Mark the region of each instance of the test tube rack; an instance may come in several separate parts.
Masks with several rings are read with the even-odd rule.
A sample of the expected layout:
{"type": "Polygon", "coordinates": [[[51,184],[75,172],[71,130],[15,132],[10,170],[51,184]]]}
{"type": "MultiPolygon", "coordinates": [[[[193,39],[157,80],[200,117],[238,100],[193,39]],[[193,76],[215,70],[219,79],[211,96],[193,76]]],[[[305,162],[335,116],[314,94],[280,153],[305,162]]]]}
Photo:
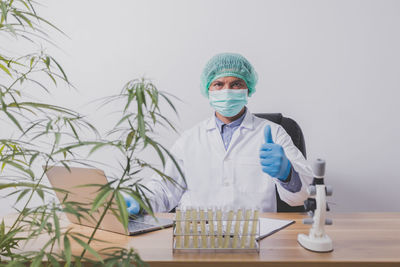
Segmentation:
{"type": "Polygon", "coordinates": [[[259,241],[257,238],[260,232],[259,211],[250,209],[243,209],[223,211],[220,209],[201,209],[190,208],[183,210],[177,208],[173,226],[173,253],[183,252],[200,253],[204,252],[241,253],[259,253],[259,241]]]}

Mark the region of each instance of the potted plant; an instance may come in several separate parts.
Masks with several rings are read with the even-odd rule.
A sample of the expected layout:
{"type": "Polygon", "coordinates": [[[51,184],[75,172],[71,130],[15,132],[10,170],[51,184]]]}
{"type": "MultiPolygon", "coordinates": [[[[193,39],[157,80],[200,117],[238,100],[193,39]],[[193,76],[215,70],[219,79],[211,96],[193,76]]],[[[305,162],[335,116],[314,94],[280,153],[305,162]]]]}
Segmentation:
{"type": "MultiPolygon", "coordinates": [[[[171,130],[176,130],[170,120],[163,115],[160,109],[160,102],[164,101],[176,112],[169,95],[158,90],[151,81],[144,79],[135,79],[127,83],[119,94],[103,99],[102,105],[107,105],[116,101],[123,104],[118,119],[112,129],[103,135],[82,114],[70,109],[48,103],[32,100],[28,95],[35,90],[43,90],[50,93],[53,87],[62,82],[72,86],[60,63],[42,48],[35,52],[11,56],[0,50],[0,115],[2,127],[9,130],[9,134],[3,132],[0,138],[0,197],[15,200],[14,207],[17,215],[2,220],[0,224],[0,264],[14,266],[29,264],[33,266],[60,266],[62,261],[66,266],[81,266],[86,263],[113,266],[117,264],[127,266],[132,264],[141,265],[145,264],[134,250],[111,247],[96,252],[91,246],[105,213],[112,211],[127,228],[128,216],[123,194],[129,195],[136,199],[147,213],[153,214],[146,190],[139,176],[144,169],[149,169],[159,175],[164,179],[174,183],[173,179],[164,174],[163,170],[141,159],[139,152],[145,149],[154,149],[162,164],[169,158],[180,168],[169,151],[154,139],[154,128],[161,124],[171,130]],[[96,198],[88,209],[79,203],[65,199],[59,203],[50,200],[56,190],[69,194],[65,190],[49,187],[44,183],[45,173],[50,166],[61,165],[68,169],[73,164],[91,166],[90,156],[105,148],[115,149],[121,156],[119,176],[109,180],[108,184],[98,187],[96,198]],[[59,218],[60,213],[69,213],[80,218],[89,217],[102,206],[102,213],[96,226],[87,237],[64,227],[59,218]],[[22,252],[21,248],[30,242],[45,235],[47,242],[38,250],[22,252]],[[73,255],[71,248],[72,244],[81,246],[81,253],[73,255]],[[79,152],[84,148],[90,152],[82,157],[79,152]],[[115,200],[117,207],[111,205],[115,200]]],[[[27,43],[41,47],[50,40],[47,32],[50,28],[63,32],[35,12],[35,2],[28,0],[9,1],[0,1],[0,35],[10,37],[10,42],[27,43]]]]}

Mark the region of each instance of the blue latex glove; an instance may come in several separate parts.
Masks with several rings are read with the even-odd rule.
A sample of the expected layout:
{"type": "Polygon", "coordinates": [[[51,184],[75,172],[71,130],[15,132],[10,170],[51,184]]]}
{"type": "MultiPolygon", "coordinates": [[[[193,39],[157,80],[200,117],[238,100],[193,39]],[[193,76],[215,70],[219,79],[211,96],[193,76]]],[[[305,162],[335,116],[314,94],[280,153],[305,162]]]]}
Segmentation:
{"type": "Polygon", "coordinates": [[[265,143],[261,146],[260,153],[260,161],[263,171],[273,177],[277,178],[282,181],[286,181],[290,173],[291,168],[291,164],[285,154],[282,146],[273,142],[271,132],[271,128],[268,124],[264,129],[265,143]]]}
{"type": "Polygon", "coordinates": [[[126,203],[128,213],[131,215],[136,215],[138,214],[140,210],[140,206],[138,202],[133,198],[130,196],[125,196],[125,195],[123,196],[126,203]]]}

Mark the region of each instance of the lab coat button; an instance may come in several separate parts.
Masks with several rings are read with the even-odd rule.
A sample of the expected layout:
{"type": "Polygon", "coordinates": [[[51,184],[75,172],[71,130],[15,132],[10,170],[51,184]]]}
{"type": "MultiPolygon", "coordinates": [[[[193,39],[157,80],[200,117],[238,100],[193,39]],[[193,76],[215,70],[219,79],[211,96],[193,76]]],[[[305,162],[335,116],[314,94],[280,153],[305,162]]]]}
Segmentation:
{"type": "Polygon", "coordinates": [[[229,186],[230,185],[229,182],[225,182],[224,184],[225,186],[229,186]]]}

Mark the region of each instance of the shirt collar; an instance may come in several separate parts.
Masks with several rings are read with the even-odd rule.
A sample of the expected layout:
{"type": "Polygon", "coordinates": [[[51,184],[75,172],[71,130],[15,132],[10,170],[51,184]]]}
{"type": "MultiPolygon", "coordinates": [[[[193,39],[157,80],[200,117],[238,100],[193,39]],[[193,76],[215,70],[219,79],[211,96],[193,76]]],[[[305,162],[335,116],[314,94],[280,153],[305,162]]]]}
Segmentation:
{"type": "Polygon", "coordinates": [[[222,127],[225,125],[232,127],[234,127],[239,126],[242,122],[246,114],[247,109],[245,106],[245,112],[237,119],[228,124],[227,124],[223,122],[215,115],[215,119],[217,127],[218,128],[221,133],[222,131],[222,127]]]}
{"type": "MultiPolygon", "coordinates": [[[[253,116],[247,107],[246,106],[246,110],[242,116],[228,125],[230,125],[234,126],[239,125],[244,128],[253,129],[253,116]]],[[[217,118],[214,113],[212,117],[208,120],[206,127],[207,130],[211,130],[217,128],[221,131],[222,126],[224,123],[217,118]]]]}

